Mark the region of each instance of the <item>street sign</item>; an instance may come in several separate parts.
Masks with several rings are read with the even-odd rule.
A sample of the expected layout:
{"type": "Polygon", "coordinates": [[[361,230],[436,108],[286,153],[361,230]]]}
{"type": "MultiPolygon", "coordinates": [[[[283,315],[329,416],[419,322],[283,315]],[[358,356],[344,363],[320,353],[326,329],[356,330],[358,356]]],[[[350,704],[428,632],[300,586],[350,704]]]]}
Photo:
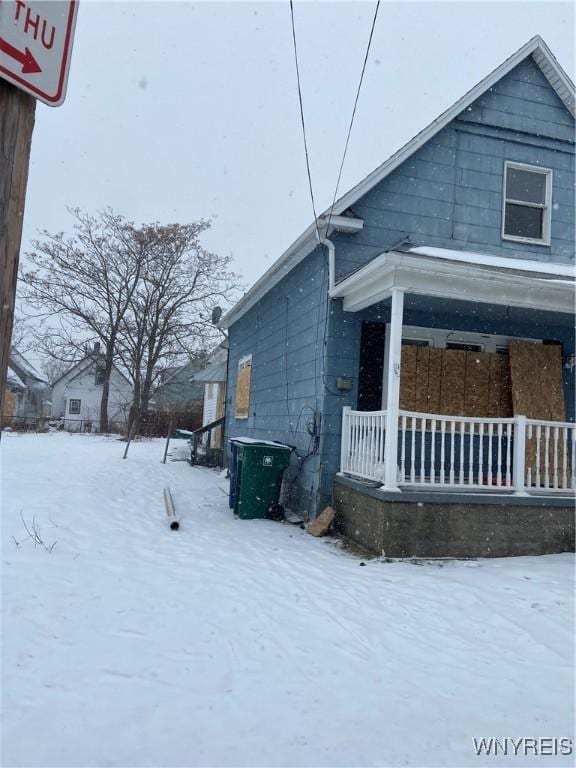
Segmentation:
{"type": "Polygon", "coordinates": [[[64,102],[78,5],[78,0],[0,0],[0,76],[50,106],[58,106],[64,102]]]}

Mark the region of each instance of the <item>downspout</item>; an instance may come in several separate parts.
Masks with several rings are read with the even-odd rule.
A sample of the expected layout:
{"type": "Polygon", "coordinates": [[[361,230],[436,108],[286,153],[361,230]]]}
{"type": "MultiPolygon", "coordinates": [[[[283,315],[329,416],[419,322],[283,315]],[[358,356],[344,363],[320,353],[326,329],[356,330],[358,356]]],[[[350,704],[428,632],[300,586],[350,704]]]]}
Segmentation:
{"type": "Polygon", "coordinates": [[[324,237],[320,242],[320,244],[325,246],[328,251],[328,292],[331,293],[335,286],[335,246],[333,242],[326,237],[324,237]]]}
{"type": "MultiPolygon", "coordinates": [[[[326,235],[320,242],[321,245],[325,246],[328,252],[328,300],[326,308],[327,315],[326,322],[328,323],[329,308],[332,300],[331,295],[335,285],[335,245],[326,235]]],[[[322,406],[322,414],[320,418],[320,432],[318,440],[318,452],[319,456],[318,477],[318,494],[317,498],[320,499],[322,490],[324,467],[323,454],[324,434],[323,421],[324,403],[322,406]]],[[[322,369],[323,373],[322,378],[322,390],[325,394],[324,374],[326,361],[324,359],[322,363],[322,369]]]]}

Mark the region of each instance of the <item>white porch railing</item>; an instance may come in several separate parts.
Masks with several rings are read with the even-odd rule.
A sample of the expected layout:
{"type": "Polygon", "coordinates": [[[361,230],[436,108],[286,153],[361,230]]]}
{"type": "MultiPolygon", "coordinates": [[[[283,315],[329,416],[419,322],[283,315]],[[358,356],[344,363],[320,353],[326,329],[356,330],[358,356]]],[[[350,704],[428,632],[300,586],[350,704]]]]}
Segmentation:
{"type": "MultiPolygon", "coordinates": [[[[520,416],[512,418],[477,418],[399,411],[397,452],[390,457],[396,461],[397,486],[512,491],[519,493],[549,491],[573,491],[576,487],[576,424],[535,420],[520,416]]],[[[385,476],[384,453],[386,426],[386,411],[362,412],[344,408],[343,413],[341,472],[382,483],[385,476]]]]}

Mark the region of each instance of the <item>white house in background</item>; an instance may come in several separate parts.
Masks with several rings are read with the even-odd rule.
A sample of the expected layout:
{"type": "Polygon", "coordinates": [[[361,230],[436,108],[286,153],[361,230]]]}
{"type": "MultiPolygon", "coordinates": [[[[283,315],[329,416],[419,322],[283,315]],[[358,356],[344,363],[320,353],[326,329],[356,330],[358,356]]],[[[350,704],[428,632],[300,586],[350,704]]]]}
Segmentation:
{"type": "MultiPolygon", "coordinates": [[[[227,373],[227,361],[228,353],[227,342],[223,342],[208,355],[206,367],[192,377],[193,382],[204,384],[203,414],[202,423],[203,427],[225,416],[226,381],[227,373]]],[[[218,449],[222,448],[222,441],[223,427],[219,426],[209,431],[211,432],[203,440],[203,446],[218,449]]]]}
{"type": "MultiPolygon", "coordinates": [[[[104,358],[100,351],[100,345],[95,342],[93,351],[73,366],[54,383],[52,390],[52,417],[62,419],[65,428],[72,431],[99,431],[100,406],[102,395],[104,372],[104,358]]],[[[132,385],[115,365],[110,376],[108,411],[109,429],[122,428],[126,423],[133,393],[132,385]]]]}

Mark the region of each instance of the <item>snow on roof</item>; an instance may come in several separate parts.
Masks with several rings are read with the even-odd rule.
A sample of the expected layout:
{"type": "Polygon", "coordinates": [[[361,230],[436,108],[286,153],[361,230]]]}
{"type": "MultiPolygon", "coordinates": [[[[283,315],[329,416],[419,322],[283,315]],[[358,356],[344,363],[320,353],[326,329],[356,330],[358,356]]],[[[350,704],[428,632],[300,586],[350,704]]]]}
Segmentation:
{"type": "Polygon", "coordinates": [[[504,256],[498,256],[473,252],[441,248],[429,246],[419,246],[401,250],[405,253],[451,261],[455,261],[517,271],[536,273],[540,276],[547,275],[563,278],[569,278],[573,280],[576,276],[575,265],[546,263],[533,260],[521,259],[504,256]]]}
{"type": "Polygon", "coordinates": [[[10,357],[15,365],[21,369],[26,375],[37,379],[42,382],[46,382],[45,378],[35,369],[23,355],[14,349],[10,349],[10,357]]]}
{"type": "Polygon", "coordinates": [[[227,366],[226,362],[221,362],[221,363],[209,365],[204,369],[191,377],[189,381],[202,382],[222,382],[226,380],[227,366]]]}
{"type": "Polygon", "coordinates": [[[7,382],[13,386],[19,387],[25,390],[25,384],[15,371],[9,366],[7,373],[7,382]]]}

